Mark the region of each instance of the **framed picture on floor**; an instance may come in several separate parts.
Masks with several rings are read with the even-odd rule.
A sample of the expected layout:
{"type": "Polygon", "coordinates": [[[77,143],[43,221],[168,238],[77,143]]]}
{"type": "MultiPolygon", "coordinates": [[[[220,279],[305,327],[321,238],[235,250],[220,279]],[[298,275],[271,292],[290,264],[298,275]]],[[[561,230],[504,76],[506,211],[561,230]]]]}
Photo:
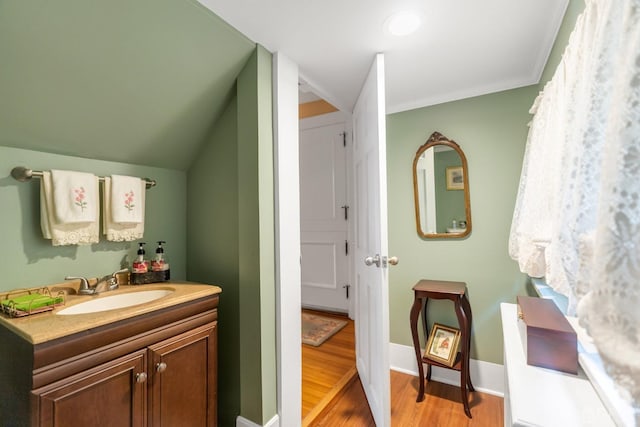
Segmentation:
{"type": "Polygon", "coordinates": [[[440,363],[450,367],[454,365],[458,349],[460,338],[460,330],[456,328],[451,327],[436,323],[434,323],[426,345],[425,357],[429,359],[440,363]]]}

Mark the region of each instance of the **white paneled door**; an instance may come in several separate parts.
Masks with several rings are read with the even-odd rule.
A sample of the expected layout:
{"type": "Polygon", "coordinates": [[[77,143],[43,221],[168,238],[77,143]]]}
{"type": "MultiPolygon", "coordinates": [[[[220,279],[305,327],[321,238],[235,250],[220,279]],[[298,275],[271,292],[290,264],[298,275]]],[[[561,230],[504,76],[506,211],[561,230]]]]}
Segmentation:
{"type": "Polygon", "coordinates": [[[301,242],[302,306],[326,309],[334,311],[348,312],[348,302],[348,214],[346,184],[346,151],[344,122],[304,128],[301,122],[299,142],[300,170],[300,200],[301,242]]]}
{"type": "Polygon", "coordinates": [[[353,115],[354,203],[354,244],[356,354],[358,372],[377,427],[390,427],[390,389],[388,268],[386,162],[386,137],[384,87],[384,55],[377,54],[354,109],[353,115]]]}

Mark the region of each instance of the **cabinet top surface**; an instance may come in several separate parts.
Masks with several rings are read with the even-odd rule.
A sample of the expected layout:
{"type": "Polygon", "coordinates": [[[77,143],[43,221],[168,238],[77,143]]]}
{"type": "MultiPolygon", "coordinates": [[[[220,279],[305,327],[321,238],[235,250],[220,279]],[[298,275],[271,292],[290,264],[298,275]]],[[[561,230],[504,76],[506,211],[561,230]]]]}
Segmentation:
{"type": "Polygon", "coordinates": [[[522,332],[518,324],[517,306],[513,304],[501,303],[504,345],[504,361],[508,398],[505,402],[511,415],[512,425],[523,426],[543,426],[594,427],[615,426],[614,422],[581,367],[577,375],[568,374],[549,369],[528,365],[524,348],[522,332]]]}
{"type": "Polygon", "coordinates": [[[100,294],[106,296],[121,294],[128,292],[155,289],[172,290],[172,293],[164,297],[145,303],[128,307],[90,313],[69,315],[58,315],[57,313],[65,308],[101,297],[99,296],[67,295],[65,305],[47,312],[19,318],[9,318],[0,314],[0,326],[8,328],[32,344],[38,344],[125,319],[159,310],[208,296],[219,294],[222,290],[217,286],[201,284],[190,282],[166,282],[146,285],[125,285],[116,290],[100,294]]]}

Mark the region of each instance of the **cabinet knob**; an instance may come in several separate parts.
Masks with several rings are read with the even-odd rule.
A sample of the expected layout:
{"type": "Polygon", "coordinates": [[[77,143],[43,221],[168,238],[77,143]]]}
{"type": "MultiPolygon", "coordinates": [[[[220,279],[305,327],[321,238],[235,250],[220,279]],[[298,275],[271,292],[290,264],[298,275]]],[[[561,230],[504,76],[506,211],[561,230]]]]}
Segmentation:
{"type": "Polygon", "coordinates": [[[137,373],[135,378],[137,383],[144,383],[147,379],[147,374],[143,372],[139,373],[137,373]]]}
{"type": "Polygon", "coordinates": [[[161,373],[165,371],[167,367],[167,365],[165,362],[161,362],[156,364],[156,371],[159,373],[161,373]]]}

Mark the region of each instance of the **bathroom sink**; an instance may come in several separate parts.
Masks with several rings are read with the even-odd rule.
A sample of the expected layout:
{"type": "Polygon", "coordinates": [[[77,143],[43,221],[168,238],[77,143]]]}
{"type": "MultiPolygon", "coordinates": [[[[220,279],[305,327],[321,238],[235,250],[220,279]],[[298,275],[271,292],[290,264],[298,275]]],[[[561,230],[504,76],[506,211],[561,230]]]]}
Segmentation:
{"type": "Polygon", "coordinates": [[[465,232],[467,230],[464,228],[447,228],[447,233],[456,234],[460,234],[465,232]]]}
{"type": "Polygon", "coordinates": [[[106,296],[101,296],[91,300],[71,306],[56,313],[59,315],[69,315],[93,313],[123,308],[142,304],[156,300],[171,294],[175,291],[168,289],[158,289],[156,290],[149,290],[137,291],[106,296]]]}

